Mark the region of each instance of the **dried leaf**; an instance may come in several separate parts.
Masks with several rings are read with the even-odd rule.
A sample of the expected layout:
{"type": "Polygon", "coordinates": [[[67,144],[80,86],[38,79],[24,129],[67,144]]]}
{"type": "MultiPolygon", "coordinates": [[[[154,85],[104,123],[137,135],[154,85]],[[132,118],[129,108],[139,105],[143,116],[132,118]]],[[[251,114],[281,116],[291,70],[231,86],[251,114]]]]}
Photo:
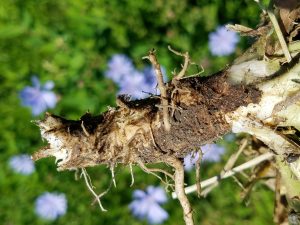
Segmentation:
{"type": "Polygon", "coordinates": [[[300,14],[299,1],[295,0],[276,0],[275,3],[276,7],[279,8],[279,13],[281,20],[283,26],[285,30],[284,30],[286,34],[290,34],[290,33],[293,29],[295,25],[295,21],[300,18],[300,14]]]}

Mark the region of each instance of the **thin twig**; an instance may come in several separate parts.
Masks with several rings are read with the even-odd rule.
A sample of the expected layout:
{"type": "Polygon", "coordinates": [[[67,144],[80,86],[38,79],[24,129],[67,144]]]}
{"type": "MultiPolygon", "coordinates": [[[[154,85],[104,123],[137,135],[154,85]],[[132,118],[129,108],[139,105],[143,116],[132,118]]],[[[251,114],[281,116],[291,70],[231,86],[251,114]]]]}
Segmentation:
{"type": "Polygon", "coordinates": [[[160,64],[159,64],[155,55],[155,51],[154,49],[150,51],[148,56],[143,57],[143,59],[148,59],[154,67],[158,84],[158,87],[160,91],[162,99],[163,111],[163,116],[164,126],[166,130],[166,131],[170,131],[171,125],[169,120],[169,116],[168,107],[165,107],[169,105],[168,102],[167,91],[163,80],[163,76],[161,70],[160,64]]]}
{"type": "Polygon", "coordinates": [[[80,178],[80,171],[77,167],[74,174],[75,178],[75,179],[77,182],[80,178]]]}
{"type": "Polygon", "coordinates": [[[153,144],[157,149],[158,147],[154,138],[154,137],[151,124],[149,122],[149,127],[151,139],[153,143],[153,144]]]}
{"type": "Polygon", "coordinates": [[[157,172],[162,173],[173,180],[174,180],[174,176],[166,171],[163,170],[158,168],[152,168],[146,167],[144,164],[143,168],[150,172],[154,172],[153,173],[157,172]]]}
{"type": "Polygon", "coordinates": [[[184,58],[184,65],[183,65],[181,70],[173,79],[179,80],[184,77],[185,74],[187,70],[190,63],[190,59],[189,54],[188,52],[184,53],[179,52],[171,48],[171,46],[168,46],[168,49],[175,54],[179,56],[185,57],[184,58]]]}
{"type": "Polygon", "coordinates": [[[113,180],[114,187],[116,187],[116,183],[114,170],[114,166],[113,164],[110,168],[112,177],[112,182],[113,180]]]}
{"type": "MultiPolygon", "coordinates": [[[[104,191],[98,195],[96,196],[99,198],[100,198],[107,194],[111,188],[113,182],[111,180],[109,187],[104,191]]],[[[92,204],[93,205],[96,203],[97,199],[95,199],[92,204]]]]}
{"type": "Polygon", "coordinates": [[[228,171],[232,169],[240,155],[246,147],[247,145],[247,141],[248,143],[247,139],[244,139],[241,144],[237,152],[231,155],[230,159],[229,159],[224,167],[223,171],[220,173],[224,174],[228,171]]]}
{"type": "Polygon", "coordinates": [[[84,123],[85,122],[81,121],[81,126],[83,131],[88,138],[90,135],[87,131],[84,125],[84,123]]]}
{"type": "MultiPolygon", "coordinates": [[[[221,172],[219,177],[220,177],[219,181],[221,180],[226,172],[232,169],[236,162],[238,158],[247,145],[247,139],[244,139],[237,152],[231,155],[231,156],[225,165],[222,171],[221,172]]],[[[218,182],[217,182],[213,184],[212,185],[207,187],[203,192],[203,196],[205,196],[215,188],[220,183],[218,182]]]]}
{"type": "MultiPolygon", "coordinates": [[[[87,169],[84,170],[89,183],[92,189],[96,188],[95,187],[95,186],[92,185],[92,182],[90,177],[86,170],[87,169]]],[[[81,172],[80,177],[80,179],[82,175],[83,175],[81,172]]]]}
{"type": "MultiPolygon", "coordinates": [[[[266,181],[264,180],[268,180],[274,177],[270,176],[265,176],[266,174],[269,170],[271,163],[270,161],[266,161],[264,162],[263,162],[257,166],[256,166],[252,172],[251,176],[247,183],[245,185],[241,186],[243,190],[241,194],[241,198],[242,198],[244,202],[248,202],[248,201],[250,198],[251,193],[256,183],[260,181],[264,181],[263,183],[266,181]]],[[[266,183],[265,185],[267,185],[266,183]]]]}
{"type": "Polygon", "coordinates": [[[199,156],[196,162],[196,177],[197,193],[197,194],[200,199],[201,193],[201,181],[200,174],[201,162],[203,157],[203,153],[200,147],[200,150],[198,152],[199,156]]]}
{"type": "Polygon", "coordinates": [[[90,185],[89,180],[88,176],[89,177],[85,168],[82,168],[82,172],[81,174],[83,175],[86,185],[90,191],[95,197],[95,198],[97,201],[101,210],[103,211],[107,211],[102,205],[100,198],[105,194],[101,194],[101,196],[98,196],[94,191],[91,184],[90,185]]]}
{"type": "Polygon", "coordinates": [[[132,163],[129,163],[129,165],[131,176],[131,182],[130,187],[132,187],[134,183],[135,179],[134,181],[134,176],[133,172],[132,163]]]}
{"type": "MultiPolygon", "coordinates": [[[[288,44],[288,48],[289,52],[296,52],[300,50],[300,41],[294,41],[292,42],[291,42],[288,44]]],[[[280,49],[276,51],[275,54],[275,55],[279,55],[283,54],[283,53],[282,49],[280,49]]]]}
{"type": "Polygon", "coordinates": [[[146,167],[143,162],[141,162],[140,160],[138,161],[137,162],[142,170],[147,173],[150,174],[151,174],[158,178],[160,181],[169,186],[169,184],[163,180],[160,176],[155,173],[156,172],[160,172],[167,176],[171,177],[173,181],[174,179],[174,177],[172,175],[165,171],[158,169],[151,168],[151,169],[146,167]]]}
{"type": "Polygon", "coordinates": [[[245,188],[244,186],[240,181],[234,174],[232,177],[233,179],[244,192],[245,188]]]}
{"type": "MultiPolygon", "coordinates": [[[[193,77],[197,77],[205,71],[202,65],[200,65],[201,69],[200,71],[194,74],[189,75],[184,77],[183,79],[192,78],[193,77]]],[[[195,63],[190,63],[191,65],[195,64],[197,67],[198,68],[199,68],[197,64],[195,63]]]]}
{"type": "Polygon", "coordinates": [[[272,10],[270,8],[266,10],[272,23],[276,33],[281,46],[286,59],[287,59],[287,62],[290,62],[292,59],[286,43],[280,28],[277,20],[272,10]]]}
{"type": "Polygon", "coordinates": [[[174,171],[175,185],[175,191],[179,201],[182,207],[184,216],[184,220],[186,225],[194,225],[192,210],[191,206],[184,189],[184,168],[183,164],[180,160],[176,158],[171,156],[167,156],[165,162],[174,168],[175,172],[174,171]]]}
{"type": "MultiPolygon", "coordinates": [[[[226,172],[225,173],[222,178],[223,179],[233,176],[235,174],[244,170],[252,167],[266,160],[268,160],[272,158],[273,157],[273,153],[269,152],[264,154],[263,154],[249,161],[234,168],[233,169],[226,172]]],[[[213,184],[220,181],[220,175],[217,175],[201,182],[201,187],[202,189],[213,184]]],[[[188,194],[195,192],[197,189],[196,184],[190,186],[185,188],[185,193],[188,194]]],[[[174,199],[177,198],[176,192],[175,194],[173,191],[172,196],[174,199]]]]}

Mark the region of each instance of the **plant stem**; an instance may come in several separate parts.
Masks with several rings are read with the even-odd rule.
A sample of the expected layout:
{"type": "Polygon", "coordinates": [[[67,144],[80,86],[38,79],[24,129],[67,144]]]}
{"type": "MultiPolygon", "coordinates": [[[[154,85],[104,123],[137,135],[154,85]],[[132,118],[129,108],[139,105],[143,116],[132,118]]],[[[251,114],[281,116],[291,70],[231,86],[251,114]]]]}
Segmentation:
{"type": "MultiPolygon", "coordinates": [[[[274,154],[270,152],[268,152],[253,159],[224,173],[224,175],[222,176],[218,175],[210,178],[201,182],[201,188],[204,188],[213,184],[217,182],[219,182],[220,179],[224,179],[232,176],[235,174],[244,170],[252,167],[266,160],[268,160],[272,158],[274,154]]],[[[196,191],[197,189],[197,185],[195,184],[185,188],[185,193],[188,194],[196,191]]],[[[173,198],[177,198],[177,193],[172,193],[172,196],[173,198]]]]}
{"type": "Polygon", "coordinates": [[[184,220],[186,225],[194,225],[194,223],[192,215],[192,210],[191,206],[184,189],[184,169],[183,164],[181,161],[174,157],[169,156],[168,158],[167,156],[166,163],[167,163],[175,169],[174,177],[175,183],[175,191],[179,201],[182,207],[183,211],[184,220]]]}

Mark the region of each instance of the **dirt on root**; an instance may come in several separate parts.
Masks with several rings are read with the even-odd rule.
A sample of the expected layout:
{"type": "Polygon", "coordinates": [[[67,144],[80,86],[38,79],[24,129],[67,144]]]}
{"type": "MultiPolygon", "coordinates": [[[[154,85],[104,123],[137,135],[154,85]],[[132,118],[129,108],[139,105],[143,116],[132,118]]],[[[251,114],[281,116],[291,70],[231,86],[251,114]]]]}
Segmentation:
{"type": "Polygon", "coordinates": [[[125,164],[138,162],[147,163],[163,162],[165,156],[172,155],[178,158],[182,158],[188,153],[198,149],[201,145],[212,142],[230,131],[230,127],[225,118],[226,113],[231,112],[242,106],[259,102],[260,98],[260,91],[251,86],[239,85],[232,85],[227,82],[226,70],[206,78],[196,77],[183,79],[166,84],[169,106],[162,105],[160,96],[152,96],[146,99],[131,101],[125,96],[120,96],[117,101],[118,107],[110,109],[101,115],[93,116],[88,113],[83,116],[77,121],[64,119],[60,117],[48,114],[44,120],[37,123],[41,128],[43,137],[48,141],[50,145],[34,154],[35,160],[55,154],[51,152],[67,150],[67,157],[59,166],[61,170],[65,169],[80,168],[102,164],[115,165],[119,163],[125,164]],[[168,107],[171,130],[166,132],[163,122],[163,107],[168,107]],[[59,140],[60,146],[55,145],[54,140],[59,140]]]}

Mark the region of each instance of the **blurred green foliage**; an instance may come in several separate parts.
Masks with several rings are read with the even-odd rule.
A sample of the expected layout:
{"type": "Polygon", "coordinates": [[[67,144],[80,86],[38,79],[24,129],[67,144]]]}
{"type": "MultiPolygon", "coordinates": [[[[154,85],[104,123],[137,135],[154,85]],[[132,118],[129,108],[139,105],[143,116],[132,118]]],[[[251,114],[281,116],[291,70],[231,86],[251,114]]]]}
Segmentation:
{"type": "MultiPolygon", "coordinates": [[[[253,27],[259,22],[260,8],[251,0],[229,0],[225,1],[213,0],[189,0],[173,1],[155,0],[151,1],[121,0],[2,0],[0,6],[0,113],[2,118],[0,125],[0,191],[1,195],[0,208],[0,224],[11,225],[34,224],[121,224],[147,224],[133,218],[128,209],[133,188],[142,189],[152,184],[158,185],[160,181],[149,175],[145,175],[139,169],[135,169],[135,185],[130,189],[130,175],[127,169],[120,167],[117,173],[117,188],[113,188],[103,199],[103,205],[110,210],[102,214],[96,205],[91,207],[92,197],[85,186],[83,180],[75,181],[73,172],[65,172],[57,173],[53,159],[46,159],[36,163],[36,172],[29,176],[16,175],[8,166],[8,159],[15,154],[24,153],[30,154],[45,144],[41,140],[38,128],[30,122],[33,118],[29,109],[20,106],[19,91],[30,83],[30,77],[35,73],[42,81],[53,80],[56,86],[54,90],[60,99],[56,108],[51,112],[77,120],[87,109],[96,114],[106,110],[108,105],[114,105],[116,85],[103,76],[109,58],[116,53],[126,54],[133,59],[136,66],[141,69],[146,62],[141,59],[153,47],[157,49],[160,62],[167,68],[168,76],[175,67],[179,68],[182,59],[170,53],[167,49],[167,45],[182,51],[189,51],[193,60],[205,67],[205,75],[214,72],[228,64],[235,56],[225,57],[214,57],[210,55],[207,43],[209,34],[219,25],[229,23],[237,23],[253,27]],[[34,214],[34,200],[44,191],[56,191],[66,193],[68,200],[68,213],[54,222],[43,221],[34,214]]],[[[271,192],[260,186],[247,207],[243,205],[239,196],[240,188],[230,180],[224,182],[205,199],[199,199],[194,195],[190,195],[198,224],[231,224],[272,224],[273,197],[271,192]]],[[[105,190],[111,181],[109,171],[104,165],[88,170],[98,191],[105,190]]],[[[183,224],[181,209],[177,201],[171,199],[164,207],[171,216],[165,224],[183,224]]],[[[223,167],[219,165],[207,165],[204,169],[206,174],[213,175],[223,167]]],[[[252,41],[247,39],[242,39],[235,54],[240,54],[252,41]]],[[[189,182],[194,179],[188,177],[189,182]]]]}

